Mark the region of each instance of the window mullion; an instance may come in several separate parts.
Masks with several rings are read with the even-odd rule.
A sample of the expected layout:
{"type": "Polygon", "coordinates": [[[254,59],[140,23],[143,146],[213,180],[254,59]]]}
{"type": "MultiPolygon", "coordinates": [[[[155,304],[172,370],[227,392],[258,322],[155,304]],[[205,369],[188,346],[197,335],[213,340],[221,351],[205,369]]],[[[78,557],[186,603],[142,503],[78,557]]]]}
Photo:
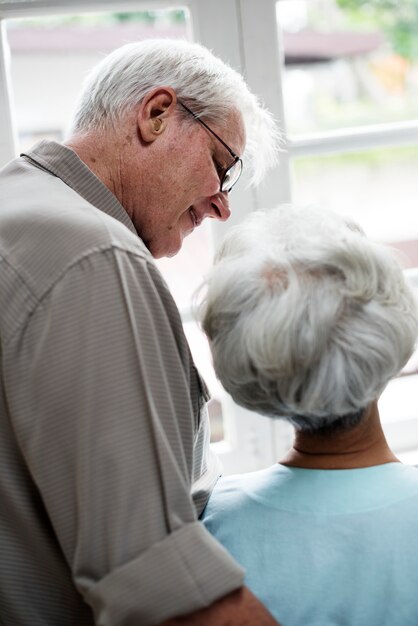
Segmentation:
{"type": "MultiPolygon", "coordinates": [[[[278,121],[283,131],[285,131],[285,119],[282,88],[283,54],[281,38],[277,28],[276,9],[276,2],[272,0],[266,0],[261,11],[259,4],[253,0],[240,0],[241,44],[243,49],[244,71],[246,79],[252,91],[261,97],[264,103],[278,121]]],[[[265,209],[274,207],[283,202],[289,202],[291,197],[289,154],[284,150],[279,156],[279,163],[269,171],[265,180],[255,191],[255,205],[252,209],[265,209]]]]}
{"type": "Polygon", "coordinates": [[[12,96],[9,65],[10,58],[4,21],[0,20],[0,112],[0,118],[2,121],[2,132],[0,135],[0,167],[16,156],[17,136],[11,107],[12,96]]]}

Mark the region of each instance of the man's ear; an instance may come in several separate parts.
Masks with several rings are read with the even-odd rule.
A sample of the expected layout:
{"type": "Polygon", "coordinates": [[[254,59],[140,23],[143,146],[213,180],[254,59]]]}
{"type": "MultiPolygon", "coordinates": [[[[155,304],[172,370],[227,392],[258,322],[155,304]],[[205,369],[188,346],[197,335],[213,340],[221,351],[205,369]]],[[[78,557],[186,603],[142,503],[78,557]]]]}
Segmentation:
{"type": "Polygon", "coordinates": [[[144,142],[148,143],[152,142],[156,139],[165,131],[170,117],[174,114],[177,103],[177,99],[175,91],[169,87],[158,87],[146,94],[139,107],[137,117],[138,130],[141,137],[144,142]]]}

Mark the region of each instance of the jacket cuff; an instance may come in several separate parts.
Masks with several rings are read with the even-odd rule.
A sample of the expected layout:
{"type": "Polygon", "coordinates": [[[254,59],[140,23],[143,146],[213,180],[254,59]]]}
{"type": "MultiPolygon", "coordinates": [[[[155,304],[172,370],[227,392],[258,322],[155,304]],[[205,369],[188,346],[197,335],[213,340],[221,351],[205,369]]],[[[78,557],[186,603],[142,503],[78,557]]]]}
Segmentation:
{"type": "MultiPolygon", "coordinates": [[[[88,589],[84,594],[85,601],[93,608],[97,626],[151,626],[170,618],[190,613],[206,607],[243,585],[244,571],[233,559],[227,551],[213,538],[200,522],[193,522],[168,535],[164,540],[154,545],[134,560],[116,569],[88,589]]],[[[86,588],[86,580],[80,586],[86,588]]]]}

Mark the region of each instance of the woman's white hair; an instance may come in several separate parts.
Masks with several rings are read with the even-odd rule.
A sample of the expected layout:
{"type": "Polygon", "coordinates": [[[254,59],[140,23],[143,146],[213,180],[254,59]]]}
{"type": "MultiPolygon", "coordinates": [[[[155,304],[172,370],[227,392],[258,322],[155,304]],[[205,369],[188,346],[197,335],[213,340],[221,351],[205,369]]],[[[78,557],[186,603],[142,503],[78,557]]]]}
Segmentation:
{"type": "MultiPolygon", "coordinates": [[[[198,116],[208,121],[223,125],[231,110],[238,110],[243,117],[247,138],[245,155],[253,172],[252,182],[258,183],[267,168],[276,161],[280,143],[280,132],[272,116],[249,89],[241,75],[203,46],[183,40],[157,39],[127,44],[109,54],[92,70],[85,80],[84,87],[78,101],[69,133],[82,133],[116,126],[126,112],[137,106],[148,92],[157,86],[170,86],[176,91],[178,98],[198,116]]],[[[180,114],[192,122],[191,116],[179,107],[180,114]]]]}
{"type": "Polygon", "coordinates": [[[366,238],[359,227],[334,213],[312,208],[283,206],[275,210],[254,213],[246,221],[230,230],[217,256],[207,283],[207,293],[201,307],[202,325],[210,341],[216,373],[225,388],[240,405],[269,416],[286,417],[298,428],[307,430],[328,427],[339,422],[353,425],[372,401],[376,400],[390,379],[398,374],[413,352],[418,332],[418,313],[415,298],[404,278],[400,265],[391,250],[366,238]]]}

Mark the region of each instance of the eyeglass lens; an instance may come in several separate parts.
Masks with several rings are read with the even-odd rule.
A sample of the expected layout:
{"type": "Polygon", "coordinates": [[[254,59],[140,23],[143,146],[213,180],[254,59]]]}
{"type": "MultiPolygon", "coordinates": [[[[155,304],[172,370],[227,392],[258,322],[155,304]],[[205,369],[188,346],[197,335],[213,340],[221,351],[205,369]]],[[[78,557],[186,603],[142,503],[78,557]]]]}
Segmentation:
{"type": "Polygon", "coordinates": [[[222,179],[221,186],[221,192],[230,192],[232,188],[236,183],[240,177],[242,170],[242,163],[241,159],[237,158],[225,172],[222,179]]]}

